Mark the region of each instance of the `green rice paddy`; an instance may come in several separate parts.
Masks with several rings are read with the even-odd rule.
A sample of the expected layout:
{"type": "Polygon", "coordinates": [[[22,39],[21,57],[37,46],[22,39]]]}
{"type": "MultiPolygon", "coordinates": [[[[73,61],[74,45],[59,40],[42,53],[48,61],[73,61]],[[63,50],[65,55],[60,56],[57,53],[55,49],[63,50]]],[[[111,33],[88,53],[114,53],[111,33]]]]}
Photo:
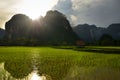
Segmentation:
{"type": "Polygon", "coordinates": [[[64,47],[0,47],[0,62],[1,64],[4,63],[4,69],[5,73],[3,73],[1,69],[0,72],[0,78],[7,73],[9,73],[9,76],[4,80],[12,80],[16,79],[20,80],[25,79],[23,80],[28,80],[27,76],[36,68],[38,70],[38,74],[41,76],[42,75],[46,75],[51,77],[52,78],[47,78],[47,80],[88,80],[119,80],[120,78],[120,47],[103,47],[91,46],[82,48],[71,46],[73,47],[66,47],[62,46],[64,47]]]}

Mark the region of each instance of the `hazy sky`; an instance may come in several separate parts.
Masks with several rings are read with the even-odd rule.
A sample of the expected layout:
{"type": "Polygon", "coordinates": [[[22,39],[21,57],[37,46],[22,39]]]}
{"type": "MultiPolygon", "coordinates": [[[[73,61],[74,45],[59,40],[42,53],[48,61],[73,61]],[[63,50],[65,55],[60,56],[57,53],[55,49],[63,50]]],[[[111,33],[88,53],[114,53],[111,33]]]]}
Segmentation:
{"type": "Polygon", "coordinates": [[[38,0],[40,1],[35,3],[38,5],[42,5],[41,6],[37,6],[34,8],[31,7],[36,4],[32,2],[37,0],[0,0],[0,26],[3,27],[4,27],[5,22],[10,19],[10,17],[19,12],[22,11],[23,15],[25,11],[29,12],[26,14],[30,13],[34,14],[33,11],[29,10],[30,9],[36,9],[36,11],[41,12],[41,10],[45,10],[45,6],[48,6],[46,7],[49,11],[49,8],[55,9],[60,11],[66,15],[73,25],[82,24],[86,23],[90,24],[94,24],[98,26],[99,27],[106,27],[112,23],[120,23],[120,0],[38,0]],[[30,4],[30,5],[28,7],[28,4],[30,4]],[[26,2],[26,3],[23,2],[27,1],[26,2]],[[35,8],[38,7],[37,9],[35,8]],[[31,5],[30,3],[32,3],[31,5]],[[26,4],[27,6],[25,6],[26,4]],[[49,5],[50,4],[52,5],[49,5]]]}
{"type": "Polygon", "coordinates": [[[87,23],[90,24],[95,24],[99,27],[106,27],[112,23],[120,23],[120,0],[59,0],[58,4],[54,7],[55,9],[59,10],[65,14],[69,16],[68,17],[72,20],[72,24],[76,25],[80,23],[81,24],[87,23]]]}

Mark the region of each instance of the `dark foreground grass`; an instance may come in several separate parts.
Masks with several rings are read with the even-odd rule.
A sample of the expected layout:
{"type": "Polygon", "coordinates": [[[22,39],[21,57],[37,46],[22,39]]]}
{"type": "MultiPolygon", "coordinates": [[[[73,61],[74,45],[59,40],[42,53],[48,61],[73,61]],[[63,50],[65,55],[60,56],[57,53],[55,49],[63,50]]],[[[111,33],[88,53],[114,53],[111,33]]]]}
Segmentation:
{"type": "MultiPolygon", "coordinates": [[[[35,66],[37,67],[39,75],[46,74],[44,75],[48,75],[52,77],[52,80],[119,80],[120,78],[120,56],[118,51],[116,55],[116,50],[119,50],[120,48],[118,47],[90,47],[80,48],[72,46],[73,47],[66,47],[68,48],[61,47],[63,48],[43,47],[0,47],[0,61],[1,63],[4,62],[4,66],[5,70],[9,72],[13,78],[9,79],[10,80],[14,80],[14,78],[25,78],[30,73],[33,71],[35,66]],[[106,51],[111,50],[111,49],[115,51],[110,54],[106,53],[106,51]],[[102,53],[100,52],[99,51],[99,50],[103,52],[102,53]],[[95,51],[92,51],[93,50],[95,51]]],[[[0,77],[4,74],[0,72],[0,77]]],[[[28,80],[27,78],[25,79],[28,80]]]]}

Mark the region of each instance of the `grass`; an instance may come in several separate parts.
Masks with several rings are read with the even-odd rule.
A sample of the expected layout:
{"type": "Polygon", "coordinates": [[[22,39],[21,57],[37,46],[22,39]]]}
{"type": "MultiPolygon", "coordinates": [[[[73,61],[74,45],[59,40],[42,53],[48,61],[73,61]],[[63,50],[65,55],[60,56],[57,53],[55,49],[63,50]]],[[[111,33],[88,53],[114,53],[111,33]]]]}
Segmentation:
{"type": "Polygon", "coordinates": [[[79,48],[74,46],[66,46],[68,47],[63,46],[61,47],[0,47],[0,62],[4,62],[5,63],[4,66],[5,70],[9,72],[13,77],[18,78],[22,78],[26,77],[29,73],[33,71],[34,66],[36,66],[38,68],[38,72],[41,76],[41,74],[46,74],[51,76],[53,80],[119,80],[120,78],[120,55],[119,53],[120,47],[107,47],[91,46],[83,48],[79,48]],[[114,51],[110,54],[107,52],[111,52],[111,50],[114,51]]]}

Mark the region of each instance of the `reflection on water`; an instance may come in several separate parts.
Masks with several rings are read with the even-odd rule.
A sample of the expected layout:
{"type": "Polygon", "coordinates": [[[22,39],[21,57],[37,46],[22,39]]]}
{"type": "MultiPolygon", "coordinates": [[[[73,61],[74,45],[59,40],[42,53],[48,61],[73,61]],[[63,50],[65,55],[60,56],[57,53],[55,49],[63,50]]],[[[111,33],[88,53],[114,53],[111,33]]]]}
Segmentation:
{"type": "MultiPolygon", "coordinates": [[[[110,66],[100,66],[96,64],[92,65],[93,59],[90,59],[87,64],[87,61],[83,61],[87,58],[86,57],[81,59],[84,59],[80,61],[75,61],[70,58],[57,57],[41,56],[36,53],[38,52],[33,51],[34,55],[33,53],[31,57],[30,55],[23,57],[25,56],[19,55],[19,56],[15,54],[16,55],[11,55],[7,57],[0,58],[0,80],[120,80],[120,70],[119,66],[118,68],[110,66]]],[[[111,62],[109,61],[110,63],[108,64],[111,64],[111,62]]],[[[111,61],[113,61],[112,59],[111,61]]],[[[115,61],[117,61],[116,59],[115,61]]],[[[114,65],[116,65],[115,63],[114,65]]]]}
{"type": "Polygon", "coordinates": [[[70,68],[67,64],[67,66],[63,66],[63,63],[59,65],[59,62],[57,67],[53,63],[55,63],[53,61],[48,63],[47,62],[47,66],[46,64],[42,66],[37,66],[30,71],[32,72],[25,70],[27,68],[24,67],[31,68],[30,66],[28,67],[29,66],[24,66],[24,65],[20,67],[18,67],[19,65],[15,67],[15,65],[14,67],[12,66],[17,63],[13,62],[15,64],[13,64],[10,62],[12,64],[8,66],[11,68],[7,68],[6,66],[7,64],[3,62],[4,63],[0,63],[0,80],[119,80],[120,78],[120,71],[119,69],[100,67],[97,68],[93,66],[91,67],[81,67],[77,65],[71,65],[70,68]],[[22,70],[21,71],[21,67],[24,68],[26,68],[22,70]],[[51,64],[52,64],[53,65],[49,65],[51,64]],[[66,69],[67,68],[69,69],[66,69]]]}
{"type": "Polygon", "coordinates": [[[30,80],[42,80],[42,76],[41,78],[36,72],[33,72],[30,77],[30,80]]]}
{"type": "Polygon", "coordinates": [[[11,74],[4,69],[4,63],[0,63],[0,80],[46,80],[46,76],[44,75],[39,76],[41,75],[39,75],[37,70],[32,71],[28,76],[22,79],[17,79],[11,76],[11,74]]]}
{"type": "Polygon", "coordinates": [[[29,76],[30,76],[28,80],[46,80],[46,77],[44,76],[39,76],[37,73],[37,71],[32,72],[29,76]]]}

